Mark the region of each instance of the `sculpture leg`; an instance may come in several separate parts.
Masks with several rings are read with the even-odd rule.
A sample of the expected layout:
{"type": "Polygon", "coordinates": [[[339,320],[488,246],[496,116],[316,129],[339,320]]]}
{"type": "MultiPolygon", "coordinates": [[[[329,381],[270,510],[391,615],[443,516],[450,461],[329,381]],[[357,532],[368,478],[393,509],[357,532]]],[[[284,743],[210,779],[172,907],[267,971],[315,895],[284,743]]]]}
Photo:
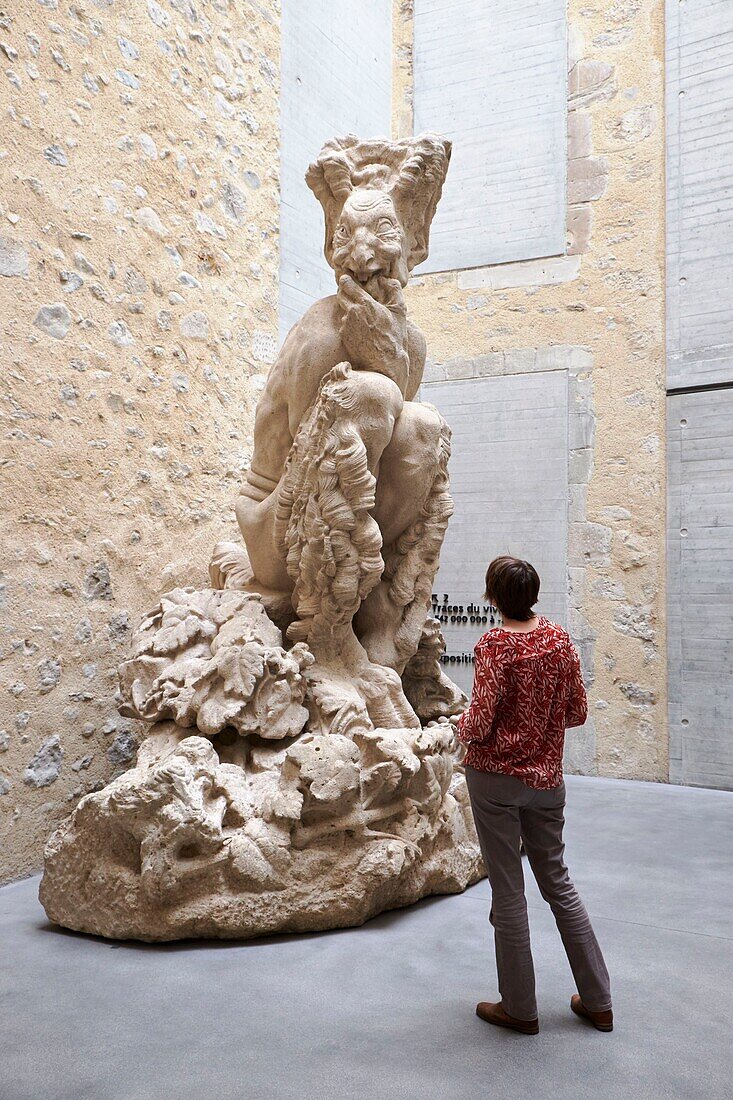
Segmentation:
{"type": "Polygon", "coordinates": [[[450,433],[442,418],[432,406],[410,402],[405,404],[389,445],[382,456],[374,515],[383,535],[385,568],[381,581],[364,600],[354,622],[356,633],[373,662],[393,668],[400,673],[416,651],[427,614],[434,576],[437,571],[440,550],[452,507],[448,492],[447,465],[450,449],[450,433]]]}
{"type": "Polygon", "coordinates": [[[237,511],[257,583],[290,590],[297,619],[287,627],[290,641],[306,641],[316,655],[319,668],[328,667],[361,686],[372,720],[410,726],[417,720],[403,694],[398,677],[417,650],[425,622],[440,549],[452,505],[446,488],[450,432],[434,408],[402,400],[394,383],[380,375],[353,371],[344,363],[327,375],[317,400],[295,438],[278,490],[261,502],[242,495],[237,511]]]}
{"type": "MultiPolygon", "coordinates": [[[[348,430],[352,431],[363,448],[367,469],[375,476],[383,451],[390,441],[403,401],[397,386],[389,379],[376,373],[350,371],[344,379],[327,376],[331,383],[322,387],[321,394],[294,441],[290,459],[280,480],[266,496],[258,484],[246,486],[236,505],[236,514],[256,581],[273,589],[292,590],[294,578],[288,571],[286,546],[276,536],[278,508],[282,519],[283,501],[303,471],[299,467],[312,462],[316,467],[323,461],[332,464],[337,458],[339,448],[345,452],[349,450],[348,430]],[[336,433],[340,430],[343,438],[339,440],[336,433]],[[340,423],[334,421],[337,412],[340,423]]],[[[339,479],[341,471],[334,469],[330,480],[339,479]]],[[[310,520],[319,518],[311,509],[310,520]]],[[[311,530],[306,534],[311,538],[318,532],[311,530]]]]}
{"type": "Polygon", "coordinates": [[[390,441],[404,401],[396,384],[380,374],[353,371],[347,362],[334,367],[323,380],[319,394],[296,434],[278,488],[262,502],[240,496],[237,513],[256,580],[274,587],[277,580],[293,589],[293,604],[299,619],[290,632],[291,639],[314,642],[317,636],[338,646],[339,630],[350,626],[361,601],[380,579],[383,569],[381,532],[372,515],[375,504],[376,478],[382,456],[390,441]]]}

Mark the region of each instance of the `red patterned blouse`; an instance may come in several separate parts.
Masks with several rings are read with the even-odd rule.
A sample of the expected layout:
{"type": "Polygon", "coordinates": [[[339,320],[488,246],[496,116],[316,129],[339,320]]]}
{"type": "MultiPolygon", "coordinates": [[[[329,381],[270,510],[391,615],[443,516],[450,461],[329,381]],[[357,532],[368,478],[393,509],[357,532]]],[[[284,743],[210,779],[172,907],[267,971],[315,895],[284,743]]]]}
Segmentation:
{"type": "Polygon", "coordinates": [[[562,761],[565,728],[584,724],[587,716],[587,702],[578,655],[565,630],[540,616],[538,626],[529,632],[523,633],[494,629],[482,636],[475,648],[475,670],[471,704],[458,721],[458,737],[467,747],[465,763],[478,770],[515,775],[533,789],[550,789],[563,782],[562,761]]]}

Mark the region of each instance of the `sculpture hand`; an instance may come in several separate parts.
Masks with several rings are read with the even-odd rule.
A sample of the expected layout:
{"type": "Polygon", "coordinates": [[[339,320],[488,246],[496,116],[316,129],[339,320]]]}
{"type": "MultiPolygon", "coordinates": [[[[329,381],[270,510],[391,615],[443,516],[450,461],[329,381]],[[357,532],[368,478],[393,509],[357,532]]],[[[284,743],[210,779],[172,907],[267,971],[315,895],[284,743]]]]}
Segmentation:
{"type": "Polygon", "coordinates": [[[340,332],[342,341],[354,368],[370,370],[386,375],[396,383],[404,396],[409,374],[409,359],[407,353],[407,329],[406,310],[400,282],[378,275],[363,287],[348,275],[341,275],[337,295],[343,314],[340,332]]]}

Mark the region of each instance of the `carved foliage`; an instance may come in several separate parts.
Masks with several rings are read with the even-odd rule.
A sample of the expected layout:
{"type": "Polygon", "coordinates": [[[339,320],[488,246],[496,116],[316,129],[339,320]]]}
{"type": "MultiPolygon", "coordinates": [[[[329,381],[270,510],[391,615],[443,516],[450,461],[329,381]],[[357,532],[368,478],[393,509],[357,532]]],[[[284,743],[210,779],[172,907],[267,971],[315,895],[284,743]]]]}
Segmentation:
{"type": "Polygon", "coordinates": [[[231,726],[243,735],[254,732],[265,738],[291,737],[301,731],[308,717],[303,703],[306,687],[303,673],[314,661],[307,647],[301,644],[285,651],[279,629],[269,620],[259,599],[254,595],[231,591],[177,589],[163,597],[160,606],[143,621],[133,640],[133,652],[119,670],[123,714],[153,722],[170,717],[184,727],[195,726],[210,737],[231,726]]]}
{"type": "Polygon", "coordinates": [[[410,703],[423,723],[461,713],[466,708],[468,701],[466,696],[456,684],[444,673],[439,660],[445,649],[445,644],[438,621],[429,616],[425,621],[417,651],[405,667],[402,677],[403,688],[410,703]]]}
{"type": "Polygon", "coordinates": [[[420,730],[384,729],[364,731],[353,738],[336,735],[305,735],[283,747],[273,743],[252,747],[247,769],[221,763],[210,741],[169,726],[143,743],[137,765],[102,791],[87,795],[49,842],[41,897],[51,917],[65,924],[111,935],[167,940],[190,933],[200,899],[205,917],[220,934],[251,935],[261,930],[266,915],[268,931],[323,926],[323,907],[344,908],[339,923],[359,923],[370,911],[386,877],[394,879],[391,897],[415,897],[436,873],[446,889],[460,889],[480,875],[479,852],[470,828],[468,805],[454,784],[451,726],[446,722],[420,730]],[[379,846],[380,857],[368,857],[373,846],[379,846]]]}

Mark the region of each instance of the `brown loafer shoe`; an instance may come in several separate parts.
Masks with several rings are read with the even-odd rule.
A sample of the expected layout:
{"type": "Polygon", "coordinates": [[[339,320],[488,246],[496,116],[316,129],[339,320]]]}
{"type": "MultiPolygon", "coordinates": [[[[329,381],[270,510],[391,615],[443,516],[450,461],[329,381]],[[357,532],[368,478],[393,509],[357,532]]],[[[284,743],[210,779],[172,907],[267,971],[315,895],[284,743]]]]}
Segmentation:
{"type": "Polygon", "coordinates": [[[579,995],[576,994],[571,997],[571,1009],[576,1015],[589,1021],[598,1030],[604,1032],[609,1032],[613,1031],[613,1014],[612,1010],[597,1012],[590,1011],[583,1004],[579,995]]]}
{"type": "Polygon", "coordinates": [[[538,1020],[523,1020],[514,1017],[505,1012],[501,1003],[480,1002],[476,1007],[476,1014],[485,1021],[493,1025],[513,1030],[523,1034],[537,1034],[539,1030],[538,1020]]]}

